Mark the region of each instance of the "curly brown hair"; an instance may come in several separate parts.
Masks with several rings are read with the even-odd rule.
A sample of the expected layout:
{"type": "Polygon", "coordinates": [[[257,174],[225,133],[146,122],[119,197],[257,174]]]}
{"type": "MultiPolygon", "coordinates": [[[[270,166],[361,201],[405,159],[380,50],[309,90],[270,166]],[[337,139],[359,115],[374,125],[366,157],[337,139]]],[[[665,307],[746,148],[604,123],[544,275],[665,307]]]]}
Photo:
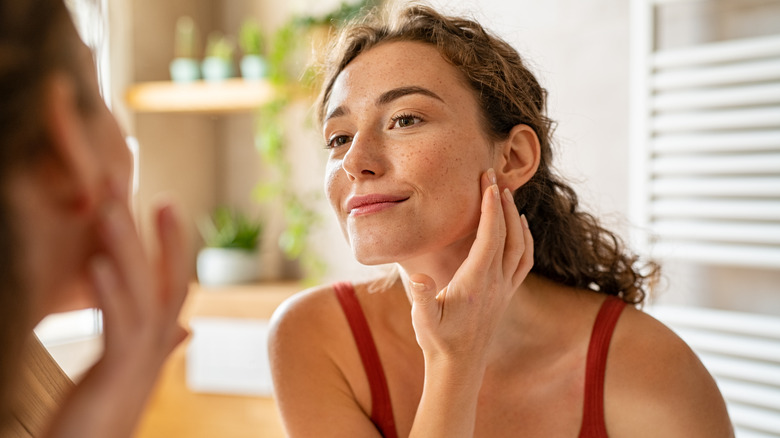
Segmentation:
{"type": "Polygon", "coordinates": [[[513,127],[522,124],[532,127],[539,139],[542,154],[538,170],[528,182],[514,192],[514,199],[519,211],[527,216],[534,239],[535,260],[532,272],[565,285],[592,290],[622,298],[626,302],[637,305],[641,303],[658,278],[661,269],[653,262],[640,263],[638,256],[627,251],[621,239],[614,233],[602,227],[594,216],[581,210],[576,193],[552,168],[553,155],[552,142],[554,123],[546,114],[547,91],[542,87],[514,48],[503,40],[487,31],[477,22],[466,18],[445,16],[426,5],[414,3],[406,6],[398,13],[391,12],[383,17],[377,10],[344,27],[329,49],[323,70],[323,85],[317,104],[316,114],[321,124],[334,82],[341,71],[360,54],[380,44],[399,41],[419,42],[435,46],[443,57],[461,72],[474,91],[480,106],[485,132],[496,141],[506,139],[513,127]]]}

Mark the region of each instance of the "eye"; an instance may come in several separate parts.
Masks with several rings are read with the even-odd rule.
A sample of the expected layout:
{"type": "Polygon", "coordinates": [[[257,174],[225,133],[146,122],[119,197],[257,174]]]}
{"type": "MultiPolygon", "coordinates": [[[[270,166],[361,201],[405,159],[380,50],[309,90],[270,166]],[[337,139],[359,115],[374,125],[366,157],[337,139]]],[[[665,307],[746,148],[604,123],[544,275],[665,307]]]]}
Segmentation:
{"type": "Polygon", "coordinates": [[[345,144],[351,141],[351,137],[344,135],[338,135],[330,138],[326,144],[326,149],[331,149],[336,148],[345,144]]]}
{"type": "Polygon", "coordinates": [[[393,123],[392,128],[406,128],[420,123],[422,120],[420,117],[409,114],[401,114],[393,117],[391,119],[393,123]]]}

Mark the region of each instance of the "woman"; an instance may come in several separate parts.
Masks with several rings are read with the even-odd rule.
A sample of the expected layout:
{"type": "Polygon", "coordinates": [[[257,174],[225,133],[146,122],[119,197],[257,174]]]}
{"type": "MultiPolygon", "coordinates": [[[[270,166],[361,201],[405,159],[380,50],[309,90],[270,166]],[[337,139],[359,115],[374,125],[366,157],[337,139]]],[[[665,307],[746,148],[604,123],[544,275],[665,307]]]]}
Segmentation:
{"type": "Polygon", "coordinates": [[[170,205],[161,206],[156,215],[159,258],[148,260],[133,224],[127,201],[131,166],[129,154],[114,118],[100,97],[92,54],[79,38],[62,0],[0,0],[0,253],[0,337],[0,436],[113,437],[130,436],[164,359],[186,334],[176,320],[187,289],[188,272],[183,231],[170,205]],[[40,361],[42,355],[25,353],[26,346],[36,347],[31,331],[46,314],[96,304],[104,313],[105,350],[101,358],[77,386],[49,383],[60,376],[50,367],[22,363],[30,357],[40,361]],[[53,374],[36,378],[39,382],[63,393],[58,410],[29,416],[30,392],[22,377],[39,369],[53,374]]]}
{"type": "Polygon", "coordinates": [[[442,16],[427,6],[411,6],[387,21],[372,19],[345,29],[331,52],[318,110],[329,155],[325,184],[327,195],[358,261],[365,264],[396,263],[401,274],[390,288],[372,293],[377,284],[339,284],[314,288],[290,300],[275,314],[270,347],[275,390],[289,436],[542,437],[730,437],[732,433],[724,402],[712,378],[685,344],[661,324],[637,310],[658,270],[651,264],[640,270],[635,256],[625,254],[616,236],[578,208],[575,193],[552,172],[551,121],[545,116],[545,93],[513,48],[472,21],[442,16]]]}

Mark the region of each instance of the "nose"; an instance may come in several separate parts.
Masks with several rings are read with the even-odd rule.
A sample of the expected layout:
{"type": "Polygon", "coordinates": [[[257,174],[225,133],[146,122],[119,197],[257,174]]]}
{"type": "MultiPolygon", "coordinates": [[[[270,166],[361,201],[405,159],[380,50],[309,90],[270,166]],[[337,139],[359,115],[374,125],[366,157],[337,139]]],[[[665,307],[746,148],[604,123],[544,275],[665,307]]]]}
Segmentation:
{"type": "Polygon", "coordinates": [[[376,139],[372,139],[370,135],[363,133],[359,133],[354,136],[347,152],[342,161],[342,167],[351,181],[361,178],[368,178],[380,176],[384,173],[385,167],[385,160],[382,153],[382,147],[381,142],[376,139]]]}

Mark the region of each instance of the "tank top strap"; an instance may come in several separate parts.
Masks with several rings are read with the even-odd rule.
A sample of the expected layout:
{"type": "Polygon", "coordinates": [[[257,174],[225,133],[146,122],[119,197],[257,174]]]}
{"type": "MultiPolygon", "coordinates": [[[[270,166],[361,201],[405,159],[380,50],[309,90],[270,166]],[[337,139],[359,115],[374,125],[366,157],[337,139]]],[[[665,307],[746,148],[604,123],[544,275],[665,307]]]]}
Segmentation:
{"type": "Polygon", "coordinates": [[[389,392],[386,377],[367,321],[352,284],[348,282],[339,282],[332,285],[349,325],[357,346],[365,372],[367,376],[371,394],[371,419],[384,438],[397,438],[397,435],[389,392]]]}
{"type": "Polygon", "coordinates": [[[608,296],[602,304],[593,327],[590,339],[586,362],[583,411],[583,418],[579,438],[608,438],[604,415],[604,388],[605,372],[608,352],[612,336],[619,317],[626,303],[616,296],[608,296]]]}

